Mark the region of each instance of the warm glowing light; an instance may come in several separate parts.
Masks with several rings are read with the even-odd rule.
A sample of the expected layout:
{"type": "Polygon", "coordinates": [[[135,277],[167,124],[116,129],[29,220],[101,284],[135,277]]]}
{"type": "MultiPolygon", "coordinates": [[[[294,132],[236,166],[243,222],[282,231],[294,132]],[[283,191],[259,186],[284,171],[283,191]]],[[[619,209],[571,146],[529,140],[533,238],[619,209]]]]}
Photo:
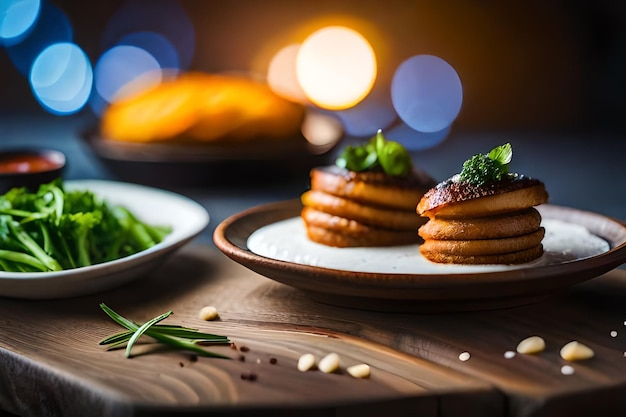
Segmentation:
{"type": "Polygon", "coordinates": [[[271,60],[268,68],[267,77],[267,82],[271,89],[277,94],[287,99],[302,103],[306,103],[306,97],[297,79],[296,70],[296,58],[300,48],[300,44],[291,44],[281,49],[271,60]]]}
{"type": "Polygon", "coordinates": [[[349,28],[338,26],[331,26],[319,30],[311,35],[302,43],[296,59],[296,72],[298,80],[303,90],[312,103],[322,108],[332,110],[341,110],[354,106],[366,97],[373,87],[377,73],[376,57],[371,46],[365,38],[357,32],[349,28]]]}
{"type": "Polygon", "coordinates": [[[301,131],[306,140],[316,149],[321,153],[325,152],[337,143],[343,135],[343,130],[341,122],[335,117],[312,109],[308,109],[301,127],[301,131]]]}

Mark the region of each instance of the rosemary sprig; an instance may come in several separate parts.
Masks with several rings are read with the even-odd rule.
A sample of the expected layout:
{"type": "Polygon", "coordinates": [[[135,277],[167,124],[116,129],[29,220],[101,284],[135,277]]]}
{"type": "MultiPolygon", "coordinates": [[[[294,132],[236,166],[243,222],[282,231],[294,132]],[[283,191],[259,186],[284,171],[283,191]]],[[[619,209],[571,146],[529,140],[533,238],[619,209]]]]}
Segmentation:
{"type": "Polygon", "coordinates": [[[125,357],[130,358],[132,348],[139,338],[145,334],[160,342],[179,349],[188,350],[203,356],[228,359],[228,356],[223,355],[208,351],[200,347],[199,344],[230,344],[230,340],[226,336],[222,336],[200,332],[195,329],[185,327],[177,325],[163,325],[157,324],[174,313],[171,311],[161,314],[141,325],[127,319],[114,311],[104,303],[100,303],[100,308],[113,320],[121,326],[127,329],[127,331],[112,335],[102,340],[99,345],[109,345],[109,349],[114,349],[126,347],[125,357]]]}

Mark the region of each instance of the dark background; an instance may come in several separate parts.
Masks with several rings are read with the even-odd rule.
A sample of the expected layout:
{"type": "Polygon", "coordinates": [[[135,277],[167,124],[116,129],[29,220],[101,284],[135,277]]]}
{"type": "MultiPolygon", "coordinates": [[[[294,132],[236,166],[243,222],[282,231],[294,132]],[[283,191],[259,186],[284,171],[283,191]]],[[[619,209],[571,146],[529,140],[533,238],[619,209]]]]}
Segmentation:
{"type": "MultiPolygon", "coordinates": [[[[388,77],[403,60],[421,53],[437,55],[450,63],[458,72],[464,87],[464,104],[455,125],[457,130],[607,130],[623,132],[626,106],[626,1],[534,1],[513,2],[468,0],[437,1],[419,0],[300,1],[280,0],[199,1],[185,0],[180,2],[188,12],[196,30],[196,46],[192,68],[212,72],[239,70],[264,71],[270,57],[286,44],[303,39],[321,20],[330,23],[352,21],[373,45],[378,55],[381,77],[388,77]]],[[[76,43],[84,49],[94,64],[102,51],[100,41],[108,20],[123,2],[119,1],[85,1],[55,0],[54,4],[67,13],[73,25],[76,43]]],[[[27,81],[12,66],[4,50],[0,50],[0,112],[25,111],[43,113],[30,91],[27,81]]]]}

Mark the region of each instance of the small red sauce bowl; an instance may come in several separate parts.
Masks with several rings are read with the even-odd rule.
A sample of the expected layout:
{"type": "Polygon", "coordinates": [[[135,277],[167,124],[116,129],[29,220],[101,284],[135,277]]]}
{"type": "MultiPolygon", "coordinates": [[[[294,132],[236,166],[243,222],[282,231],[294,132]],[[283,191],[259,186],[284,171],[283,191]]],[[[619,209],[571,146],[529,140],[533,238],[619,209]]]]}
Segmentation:
{"type": "Polygon", "coordinates": [[[50,149],[12,149],[10,150],[0,151],[0,192],[2,194],[15,187],[25,187],[33,192],[41,185],[52,181],[60,177],[66,166],[66,157],[62,152],[50,149]]]}

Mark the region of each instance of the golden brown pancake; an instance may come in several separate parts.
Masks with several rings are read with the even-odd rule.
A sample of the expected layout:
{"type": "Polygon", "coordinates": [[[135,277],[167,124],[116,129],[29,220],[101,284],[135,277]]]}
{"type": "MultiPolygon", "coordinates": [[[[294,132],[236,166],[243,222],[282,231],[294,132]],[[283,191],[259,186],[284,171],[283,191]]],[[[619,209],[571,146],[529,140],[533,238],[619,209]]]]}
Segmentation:
{"type": "Polygon", "coordinates": [[[414,169],[410,176],[393,177],[381,172],[356,172],[335,166],[314,167],[311,171],[311,189],[322,191],[336,196],[354,200],[361,203],[407,210],[414,210],[425,192],[436,184],[435,180],[421,170],[414,169]]]}
{"type": "Polygon", "coordinates": [[[543,246],[540,244],[534,247],[516,252],[490,255],[464,255],[435,252],[427,252],[422,254],[425,258],[433,262],[439,263],[458,264],[520,264],[530,262],[541,257],[543,253],[543,246]]]}
{"type": "Polygon", "coordinates": [[[365,225],[356,221],[332,215],[308,207],[304,207],[301,215],[304,222],[307,234],[310,240],[324,245],[338,247],[362,247],[389,246],[416,243],[422,240],[415,231],[392,230],[379,227],[365,225]]]}
{"type": "Polygon", "coordinates": [[[431,218],[448,218],[453,219],[491,216],[498,214],[518,211],[547,202],[548,198],[545,186],[541,181],[523,176],[517,176],[513,180],[478,186],[452,179],[445,181],[430,189],[421,199],[416,209],[419,214],[431,218]]]}
{"type": "Polygon", "coordinates": [[[541,225],[541,214],[532,207],[548,202],[548,194],[542,181],[521,175],[515,174],[504,180],[478,186],[467,182],[460,182],[457,175],[429,190],[421,199],[416,208],[417,213],[430,219],[418,232],[425,242],[420,246],[420,252],[425,258],[434,262],[468,264],[515,264],[528,262],[541,256],[543,252],[542,240],[546,232],[541,225]]]}
{"type": "Polygon", "coordinates": [[[420,250],[421,254],[430,253],[440,253],[460,255],[464,256],[481,255],[489,255],[515,252],[528,249],[536,246],[540,244],[545,234],[545,229],[541,226],[538,230],[524,235],[493,239],[455,240],[446,240],[428,239],[421,245],[420,250]]]}
{"type": "Polygon", "coordinates": [[[420,236],[424,239],[455,240],[484,239],[502,238],[526,234],[535,231],[540,227],[541,221],[541,215],[535,208],[530,208],[523,211],[507,214],[485,217],[461,219],[442,219],[438,217],[430,219],[427,223],[420,227],[419,232],[420,236]]]}
{"type": "Polygon", "coordinates": [[[399,230],[407,230],[417,234],[418,227],[427,222],[425,218],[421,217],[413,210],[404,210],[387,208],[360,203],[356,201],[345,198],[335,196],[327,193],[315,190],[310,190],[302,194],[301,199],[303,205],[336,216],[353,220],[367,225],[399,230]]]}

